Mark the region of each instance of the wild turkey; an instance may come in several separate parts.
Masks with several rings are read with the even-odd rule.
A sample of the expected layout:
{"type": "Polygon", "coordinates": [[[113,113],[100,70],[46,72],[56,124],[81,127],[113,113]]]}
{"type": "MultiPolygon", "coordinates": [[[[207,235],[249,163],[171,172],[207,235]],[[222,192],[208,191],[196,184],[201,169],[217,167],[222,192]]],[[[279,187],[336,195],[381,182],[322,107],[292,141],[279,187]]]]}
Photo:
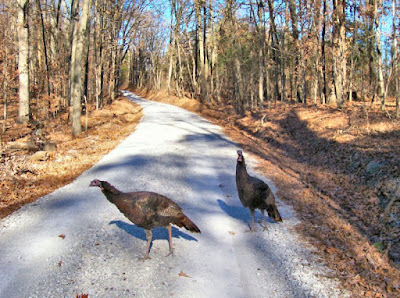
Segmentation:
{"type": "Polygon", "coordinates": [[[249,208],[251,213],[251,227],[250,231],[254,232],[254,217],[255,209],[260,209],[263,217],[264,226],[264,230],[267,230],[266,220],[264,212],[266,209],[270,218],[272,218],[278,222],[283,222],[275,203],[275,198],[268,185],[258,178],[250,176],[247,172],[244,158],[241,150],[237,150],[238,155],[236,169],[236,183],[239,197],[243,206],[249,208]]]}
{"type": "Polygon", "coordinates": [[[149,252],[152,239],[152,229],[156,227],[166,227],[168,231],[169,241],[169,252],[168,256],[173,254],[172,235],[171,225],[173,224],[179,227],[183,227],[192,232],[200,233],[199,229],[183,212],[180,206],[170,199],[162,195],[152,192],[142,191],[125,193],[118,190],[106,181],[101,181],[96,179],[91,182],[89,186],[95,186],[99,187],[108,200],[112,203],[116,205],[119,210],[132,222],[136,225],[145,229],[147,241],[146,252],[142,260],[149,259],[149,252]]]}

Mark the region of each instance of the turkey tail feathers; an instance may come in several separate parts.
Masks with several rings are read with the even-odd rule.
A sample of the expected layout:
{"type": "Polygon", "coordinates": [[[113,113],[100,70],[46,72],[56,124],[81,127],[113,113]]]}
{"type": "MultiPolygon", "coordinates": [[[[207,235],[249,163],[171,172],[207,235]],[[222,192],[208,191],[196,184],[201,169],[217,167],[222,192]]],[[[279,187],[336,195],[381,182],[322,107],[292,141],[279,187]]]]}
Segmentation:
{"type": "Polygon", "coordinates": [[[201,233],[200,229],[186,216],[184,216],[184,217],[181,221],[182,226],[186,229],[191,232],[197,233],[201,233]]]}
{"type": "Polygon", "coordinates": [[[279,222],[283,222],[283,221],[279,212],[277,208],[275,206],[275,215],[274,217],[275,221],[279,222]]]}

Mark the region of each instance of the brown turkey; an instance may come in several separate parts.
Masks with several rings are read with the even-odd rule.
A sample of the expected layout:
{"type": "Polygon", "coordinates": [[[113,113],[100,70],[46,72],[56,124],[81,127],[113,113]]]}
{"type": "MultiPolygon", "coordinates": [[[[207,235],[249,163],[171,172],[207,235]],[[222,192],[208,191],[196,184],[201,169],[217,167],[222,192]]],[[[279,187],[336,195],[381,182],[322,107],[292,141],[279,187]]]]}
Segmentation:
{"type": "Polygon", "coordinates": [[[274,196],[268,185],[258,178],[250,176],[247,172],[244,158],[241,150],[237,150],[238,155],[236,169],[236,183],[239,197],[243,206],[249,208],[251,213],[251,226],[250,231],[254,232],[254,217],[255,209],[260,209],[263,218],[264,226],[264,230],[268,230],[264,212],[266,209],[270,218],[272,218],[278,222],[282,222],[282,219],[276,205],[274,196]]]}
{"type": "Polygon", "coordinates": [[[120,191],[107,182],[96,179],[91,182],[89,186],[95,186],[99,187],[108,200],[112,203],[116,205],[119,210],[132,222],[136,225],[145,229],[147,241],[146,252],[142,260],[149,259],[149,252],[152,239],[152,229],[158,227],[166,227],[168,231],[169,241],[169,252],[168,256],[173,254],[172,235],[171,225],[173,224],[179,227],[183,227],[192,232],[200,233],[199,229],[183,212],[180,206],[170,199],[162,195],[152,192],[142,191],[125,193],[120,191]]]}

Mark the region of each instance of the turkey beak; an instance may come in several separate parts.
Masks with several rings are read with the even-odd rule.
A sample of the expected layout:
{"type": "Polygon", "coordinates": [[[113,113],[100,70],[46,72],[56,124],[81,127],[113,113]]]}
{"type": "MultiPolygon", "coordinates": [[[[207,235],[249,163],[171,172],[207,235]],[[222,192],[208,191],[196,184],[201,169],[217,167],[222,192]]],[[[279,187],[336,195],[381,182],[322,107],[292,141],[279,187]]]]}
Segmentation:
{"type": "Polygon", "coordinates": [[[243,158],[242,153],[242,151],[240,150],[237,151],[238,157],[237,161],[238,160],[240,162],[242,162],[243,161],[242,156],[243,158]]]}

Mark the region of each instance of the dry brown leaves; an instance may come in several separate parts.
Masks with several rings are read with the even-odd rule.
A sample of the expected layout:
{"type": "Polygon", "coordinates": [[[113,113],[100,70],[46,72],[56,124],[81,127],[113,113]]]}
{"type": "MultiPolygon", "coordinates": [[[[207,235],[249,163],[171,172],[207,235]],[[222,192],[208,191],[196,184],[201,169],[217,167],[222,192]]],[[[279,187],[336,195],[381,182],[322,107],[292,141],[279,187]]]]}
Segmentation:
{"type": "MultiPolygon", "coordinates": [[[[141,117],[141,108],[124,98],[119,98],[110,105],[106,106],[101,110],[90,109],[88,115],[88,128],[80,136],[73,138],[71,134],[71,124],[67,122],[67,113],[60,113],[55,119],[51,118],[41,121],[41,136],[47,140],[55,143],[57,147],[56,151],[49,152],[49,160],[33,162],[29,158],[34,152],[6,150],[6,146],[8,141],[27,141],[36,130],[33,125],[21,125],[14,122],[10,119],[7,123],[7,130],[2,136],[2,143],[0,159],[0,190],[2,194],[0,201],[0,219],[27,203],[32,202],[41,197],[70,182],[93,165],[116,146],[133,131],[141,117]]],[[[83,115],[82,120],[83,127],[85,127],[86,119],[83,115]]],[[[14,107],[10,106],[10,110],[14,107]]]]}

